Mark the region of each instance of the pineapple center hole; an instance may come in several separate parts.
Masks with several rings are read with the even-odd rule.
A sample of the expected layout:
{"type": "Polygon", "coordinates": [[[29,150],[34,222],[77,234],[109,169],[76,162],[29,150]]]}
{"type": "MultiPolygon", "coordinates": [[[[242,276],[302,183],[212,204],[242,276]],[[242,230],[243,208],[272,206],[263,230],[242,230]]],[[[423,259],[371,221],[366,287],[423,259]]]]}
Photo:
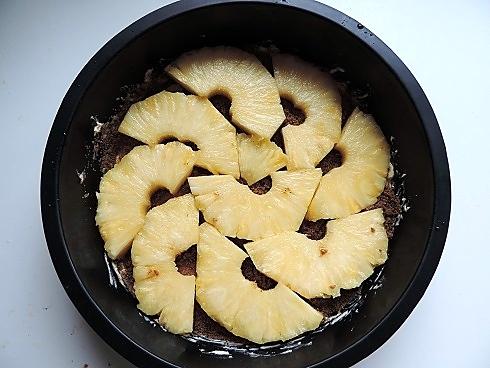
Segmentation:
{"type": "Polygon", "coordinates": [[[257,270],[250,257],[247,257],[243,262],[241,266],[242,275],[248,280],[256,283],[259,288],[263,290],[267,290],[272,289],[277,285],[277,282],[273,280],[259,271],[257,270]]]}
{"type": "Polygon", "coordinates": [[[180,140],[175,137],[171,136],[163,138],[160,142],[160,144],[166,144],[166,143],[178,141],[189,147],[194,151],[198,151],[199,149],[197,145],[193,142],[184,140],[180,140]]]}
{"type": "MultiPolygon", "coordinates": [[[[161,205],[165,203],[169,200],[173,198],[185,195],[191,193],[188,181],[186,180],[183,184],[175,194],[170,193],[169,189],[161,188],[156,188],[150,195],[150,205],[148,209],[149,210],[157,206],[161,205]]],[[[212,175],[211,172],[203,168],[196,166],[194,166],[190,176],[196,177],[197,176],[203,176],[212,175]]]]}
{"type": "Polygon", "coordinates": [[[163,204],[167,202],[169,199],[174,198],[174,194],[170,193],[168,189],[162,188],[158,188],[151,194],[150,199],[150,209],[163,204]]]}
{"type": "Polygon", "coordinates": [[[313,221],[304,220],[299,228],[298,232],[306,235],[309,239],[314,240],[319,240],[324,238],[326,234],[326,225],[328,221],[323,219],[315,222],[313,221]]]}
{"type": "Polygon", "coordinates": [[[283,123],[283,127],[285,125],[300,125],[305,122],[306,116],[303,110],[297,108],[290,100],[281,97],[281,104],[283,108],[286,117],[283,123]]]}
{"type": "Polygon", "coordinates": [[[242,184],[248,185],[250,190],[254,193],[258,195],[262,195],[266,193],[271,189],[272,185],[272,180],[270,176],[268,176],[264,178],[249,186],[245,179],[241,178],[237,180],[242,184]]]}
{"type": "Polygon", "coordinates": [[[343,161],[343,157],[340,151],[339,151],[334,148],[322,159],[316,167],[321,168],[322,172],[323,176],[324,175],[333,169],[341,166],[343,161]]]}
{"type": "Polygon", "coordinates": [[[192,246],[180,254],[175,258],[175,262],[178,272],[186,276],[196,275],[196,271],[197,249],[197,245],[192,245],[192,246]]]}
{"type": "Polygon", "coordinates": [[[213,105],[227,120],[231,121],[230,106],[231,108],[231,99],[228,97],[224,95],[220,94],[216,94],[209,97],[209,100],[213,105]]]}
{"type": "Polygon", "coordinates": [[[288,125],[300,125],[306,120],[306,115],[303,110],[299,109],[295,107],[294,103],[289,100],[285,98],[281,98],[281,103],[285,115],[285,119],[281,126],[274,134],[271,138],[271,142],[272,141],[284,151],[285,151],[285,147],[281,128],[288,125]]]}

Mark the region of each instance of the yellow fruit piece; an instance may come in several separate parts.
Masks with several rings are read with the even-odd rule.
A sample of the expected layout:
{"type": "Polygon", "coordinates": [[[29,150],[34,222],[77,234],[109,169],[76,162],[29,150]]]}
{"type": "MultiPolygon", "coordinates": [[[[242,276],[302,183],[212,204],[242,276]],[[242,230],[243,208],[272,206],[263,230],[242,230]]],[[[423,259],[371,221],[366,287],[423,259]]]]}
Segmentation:
{"type": "Polygon", "coordinates": [[[306,120],[300,125],[288,125],[281,129],[288,158],[288,169],[314,168],[321,161],[340,139],[341,127],[341,98],[334,80],[329,75],[310,63],[306,62],[295,56],[284,54],[278,54],[273,56],[274,75],[281,97],[286,98],[305,113],[306,120]]]}
{"type": "Polygon", "coordinates": [[[175,193],[191,173],[195,160],[195,155],[192,149],[179,142],[172,142],[165,145],[157,145],[153,147],[143,146],[136,147],[102,177],[99,188],[98,199],[98,205],[95,219],[102,237],[105,242],[105,248],[110,258],[115,259],[124,255],[130,247],[134,238],[143,225],[147,211],[150,206],[150,196],[156,189],[163,188],[168,189],[171,193],[175,193]]]}
{"type": "Polygon", "coordinates": [[[384,189],[389,167],[390,153],[389,146],[381,130],[372,117],[356,109],[349,118],[342,132],[342,136],[336,148],[342,155],[342,165],[332,170],[322,177],[320,184],[308,210],[306,217],[310,220],[317,220],[323,218],[340,218],[356,213],[375,203],[378,197],[384,189]]]}
{"type": "Polygon", "coordinates": [[[230,111],[232,122],[247,132],[269,140],[285,119],[284,113],[280,104],[280,97],[273,77],[255,56],[236,48],[220,46],[221,47],[204,48],[184,54],[166,68],[167,73],[191,92],[208,98],[218,94],[224,95],[231,99],[231,106],[230,111]]]}
{"type": "Polygon", "coordinates": [[[381,209],[376,209],[328,222],[325,238],[318,240],[310,240],[303,234],[295,232],[286,232],[244,245],[247,251],[257,268],[263,273],[277,281],[281,282],[304,297],[309,298],[336,296],[340,295],[340,289],[349,289],[357,287],[372,274],[375,267],[384,263],[387,258],[388,239],[384,227],[384,217],[381,209]]]}
{"type": "Polygon", "coordinates": [[[170,332],[180,334],[192,332],[193,328],[193,316],[195,289],[195,276],[185,276],[178,272],[175,262],[175,257],[199,241],[199,215],[194,203],[193,196],[189,194],[171,199],[165,203],[150,210],[146,216],[144,225],[134,240],[131,252],[133,265],[134,287],[135,293],[139,302],[138,308],[148,315],[160,315],[159,321],[170,332]]]}
{"type": "Polygon", "coordinates": [[[272,173],[285,166],[287,162],[287,157],[277,145],[271,141],[254,136],[249,136],[243,133],[237,135],[237,140],[238,146],[240,171],[241,177],[245,179],[249,185],[251,185],[272,173]]]}
{"type": "Polygon", "coordinates": [[[195,196],[196,205],[202,212],[206,221],[214,226],[224,235],[244,239],[255,240],[290,230],[294,231],[299,228],[321,176],[320,168],[294,171],[279,171],[271,174],[272,186],[268,192],[262,195],[255,194],[245,185],[240,184],[232,176],[210,176],[192,177],[188,179],[191,191],[195,196]]]}
{"type": "Polygon", "coordinates": [[[189,141],[195,143],[198,149],[196,153],[196,165],[204,168],[215,174],[228,174],[238,178],[239,176],[238,155],[236,139],[236,130],[214,107],[207,99],[196,96],[187,96],[181,93],[173,93],[164,91],[132,105],[120,125],[119,131],[149,145],[157,144],[166,138],[176,138],[183,142],[189,141]]]}
{"type": "Polygon", "coordinates": [[[200,226],[200,236],[198,245],[196,295],[197,300],[203,309],[209,316],[235,335],[239,336],[259,344],[280,340],[285,341],[313,329],[317,328],[322,320],[322,315],[285,286],[279,283],[271,290],[262,290],[254,283],[244,278],[241,271],[241,266],[247,255],[210,225],[205,223],[200,226]]]}

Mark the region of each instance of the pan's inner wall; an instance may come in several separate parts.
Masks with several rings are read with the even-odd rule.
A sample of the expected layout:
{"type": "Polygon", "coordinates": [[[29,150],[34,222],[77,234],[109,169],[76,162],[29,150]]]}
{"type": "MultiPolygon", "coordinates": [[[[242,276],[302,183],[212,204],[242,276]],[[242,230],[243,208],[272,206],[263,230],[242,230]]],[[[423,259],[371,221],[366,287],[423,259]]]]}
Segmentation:
{"type": "MultiPolygon", "coordinates": [[[[371,87],[370,108],[387,137],[394,136],[399,150],[397,162],[406,174],[406,191],[411,207],[390,245],[390,257],[385,269],[383,286],[370,296],[357,314],[317,335],[311,345],[287,355],[253,359],[258,367],[298,367],[313,364],[340,352],[370,331],[391,309],[407,287],[417,268],[424,252],[433,214],[434,181],[432,163],[425,134],[419,117],[407,93],[395,75],[375,53],[338,25],[312,14],[291,8],[242,3],[204,8],[180,15],[151,29],[131,42],[112,59],[89,87],[74,116],[66,137],[60,172],[60,207],[65,239],[78,274],[88,291],[111,321],[133,340],[154,354],[171,363],[188,367],[227,366],[230,361],[196,354],[196,346],[180,337],[165,333],[145,322],[138,313],[133,301],[122,290],[113,290],[107,281],[107,272],[103,254],[103,245],[94,222],[98,177],[89,173],[82,189],[76,172],[85,167],[87,158],[82,154],[93,139],[91,116],[96,115],[102,122],[110,116],[116,98],[121,95],[121,86],[139,82],[147,69],[163,58],[173,59],[186,50],[217,44],[235,45],[271,40],[283,50],[293,52],[320,65],[341,66],[348,71],[352,80],[371,87]],[[83,199],[86,190],[92,194],[83,199]]],[[[232,363],[237,366],[248,366],[250,358],[238,357],[232,363]]]]}

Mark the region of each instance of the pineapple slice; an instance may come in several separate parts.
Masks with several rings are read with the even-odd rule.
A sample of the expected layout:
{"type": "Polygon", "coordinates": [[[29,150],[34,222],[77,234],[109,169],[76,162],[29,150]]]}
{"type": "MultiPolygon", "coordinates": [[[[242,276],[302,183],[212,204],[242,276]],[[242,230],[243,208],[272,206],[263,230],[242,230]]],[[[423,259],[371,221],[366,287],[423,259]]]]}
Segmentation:
{"type": "Polygon", "coordinates": [[[332,296],[340,296],[340,289],[349,289],[357,287],[373,273],[373,268],[385,262],[387,258],[388,239],[385,231],[383,213],[381,209],[376,209],[328,222],[326,235],[323,239],[315,241],[308,239],[305,235],[295,232],[287,232],[251,243],[246,243],[245,248],[259,271],[284,284],[304,297],[309,298],[332,296]]]}
{"type": "Polygon", "coordinates": [[[197,300],[203,309],[209,316],[235,335],[242,337],[259,344],[280,340],[288,340],[305,332],[317,328],[322,320],[322,315],[285,286],[279,283],[271,290],[262,290],[254,283],[244,278],[241,271],[241,266],[247,255],[210,225],[206,223],[200,226],[200,235],[198,244],[196,294],[197,300]]]}
{"type": "Polygon", "coordinates": [[[174,137],[181,141],[190,141],[196,144],[199,149],[196,154],[196,165],[204,168],[215,174],[228,174],[238,178],[239,176],[238,156],[236,140],[236,130],[214,107],[207,99],[196,96],[187,96],[181,93],[174,93],[163,91],[131,106],[119,128],[119,131],[149,145],[154,145],[169,137],[174,137]]]}
{"type": "Polygon", "coordinates": [[[334,146],[340,138],[341,130],[341,98],[335,83],[328,73],[322,71],[316,67],[294,56],[285,54],[278,54],[273,56],[274,76],[281,96],[289,100],[297,107],[303,110],[306,116],[305,121],[300,126],[288,125],[281,129],[288,158],[288,169],[314,168],[321,160],[334,146]]]}
{"type": "Polygon", "coordinates": [[[189,90],[199,96],[210,97],[217,94],[225,95],[231,99],[231,105],[230,112],[233,122],[248,133],[270,139],[285,119],[285,115],[281,106],[279,94],[273,78],[267,70],[255,56],[236,48],[220,46],[222,47],[205,48],[187,53],[182,55],[166,68],[167,73],[189,90]]]}
{"type": "Polygon", "coordinates": [[[287,157],[277,145],[271,141],[254,136],[249,136],[242,133],[237,136],[238,151],[239,157],[239,162],[241,177],[245,179],[249,185],[251,185],[272,173],[285,166],[287,162],[287,157]]]}
{"type": "Polygon", "coordinates": [[[290,230],[294,231],[298,230],[313,195],[321,177],[321,169],[308,169],[295,171],[282,171],[271,173],[272,187],[267,193],[260,195],[255,194],[245,185],[238,183],[232,176],[212,176],[190,177],[188,180],[192,194],[195,194],[196,205],[202,212],[206,221],[214,226],[224,235],[244,239],[255,240],[290,230]]]}
{"type": "Polygon", "coordinates": [[[330,171],[323,177],[308,210],[306,217],[310,220],[315,220],[323,218],[340,218],[356,213],[370,205],[374,204],[384,188],[389,168],[390,153],[388,144],[381,130],[370,115],[362,113],[359,109],[355,109],[343,129],[341,139],[335,148],[342,153],[343,161],[341,166],[330,171]]]}
{"type": "Polygon", "coordinates": [[[145,223],[133,242],[131,252],[133,268],[135,294],[139,302],[138,309],[149,315],[160,314],[159,322],[169,331],[176,334],[180,334],[192,332],[195,289],[195,276],[185,276],[178,272],[175,263],[175,257],[199,241],[199,214],[194,204],[194,200],[191,194],[183,196],[171,199],[165,203],[150,210],[146,216],[145,223]]]}
{"type": "Polygon", "coordinates": [[[191,172],[195,161],[195,155],[192,149],[179,142],[172,142],[165,145],[157,145],[153,147],[143,146],[136,147],[101,178],[98,196],[98,205],[95,219],[102,237],[105,242],[105,248],[110,258],[115,259],[124,255],[131,245],[134,238],[143,225],[147,211],[150,205],[150,196],[154,190],[163,187],[174,193],[179,189],[191,172]]]}

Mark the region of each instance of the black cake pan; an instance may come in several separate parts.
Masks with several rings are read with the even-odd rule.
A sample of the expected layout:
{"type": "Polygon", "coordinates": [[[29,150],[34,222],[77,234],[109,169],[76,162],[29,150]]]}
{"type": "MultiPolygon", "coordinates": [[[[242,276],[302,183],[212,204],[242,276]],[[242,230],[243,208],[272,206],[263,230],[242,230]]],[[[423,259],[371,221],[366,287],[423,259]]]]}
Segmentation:
{"type": "Polygon", "coordinates": [[[45,235],[54,266],[70,299],[94,330],[117,351],[136,365],[143,367],[275,367],[292,368],[309,366],[346,367],[362,359],[379,347],[399,328],[421,298],[435,271],[444,247],[450,212],[450,177],[444,142],[434,113],[423,91],[409,70],[391,50],[365,27],[336,10],[312,1],[299,0],[277,1],[182,1],[156,10],[126,28],[107,43],[87,64],[74,81],[63,100],[51,130],[44,155],[41,184],[42,213],[45,235]],[[134,302],[127,294],[110,286],[103,251],[103,243],[94,222],[96,203],[95,194],[100,176],[89,171],[82,187],[76,174],[87,165],[86,147],[91,145],[93,134],[91,116],[96,115],[102,122],[109,117],[123,86],[140,82],[146,70],[162,59],[172,59],[183,52],[204,46],[253,44],[269,39],[282,50],[293,52],[320,65],[341,66],[355,83],[370,87],[369,108],[387,137],[393,137],[398,153],[395,161],[405,174],[405,193],[410,207],[390,244],[390,256],[383,271],[383,285],[374,293],[370,293],[357,313],[313,336],[312,343],[288,354],[254,358],[240,353],[229,360],[201,353],[196,344],[151,326],[139,315],[134,302]],[[86,191],[92,194],[83,199],[86,191]]]}

